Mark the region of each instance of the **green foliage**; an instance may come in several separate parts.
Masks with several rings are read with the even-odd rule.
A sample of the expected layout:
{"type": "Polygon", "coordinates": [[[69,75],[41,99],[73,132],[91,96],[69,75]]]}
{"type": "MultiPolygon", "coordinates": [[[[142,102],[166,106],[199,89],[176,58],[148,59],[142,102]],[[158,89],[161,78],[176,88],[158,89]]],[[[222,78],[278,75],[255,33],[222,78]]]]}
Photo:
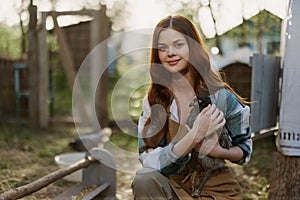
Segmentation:
{"type": "Polygon", "coordinates": [[[142,102],[145,95],[148,89],[149,85],[145,85],[138,88],[132,93],[129,104],[129,113],[131,117],[134,121],[138,121],[139,118],[141,114],[142,110],[142,102]]]}
{"type": "Polygon", "coordinates": [[[63,68],[62,62],[60,57],[58,53],[59,47],[56,36],[53,34],[48,34],[47,37],[47,45],[50,53],[49,60],[49,66],[51,69],[51,91],[50,89],[51,101],[50,112],[52,117],[56,117],[59,118],[64,116],[71,115],[72,109],[72,90],[69,85],[68,82],[67,77],[63,68]]]}
{"type": "Polygon", "coordinates": [[[56,35],[52,34],[47,34],[47,39],[46,37],[48,49],[50,52],[58,52],[59,48],[59,45],[58,44],[56,35]]]}
{"type": "Polygon", "coordinates": [[[21,33],[19,27],[16,25],[11,27],[6,25],[2,23],[0,23],[0,55],[5,55],[14,58],[20,57],[21,53],[21,33]]]}
{"type": "Polygon", "coordinates": [[[268,137],[254,142],[253,147],[253,152],[252,157],[249,163],[243,167],[244,171],[244,179],[241,184],[244,184],[244,199],[267,199],[271,173],[272,164],[273,160],[273,153],[276,152],[275,138],[274,136],[268,137]]]}
{"type": "Polygon", "coordinates": [[[53,85],[54,86],[53,91],[53,112],[54,116],[59,117],[69,115],[71,115],[72,109],[72,91],[68,84],[68,81],[65,73],[58,57],[54,58],[53,57],[52,61],[53,85]]]}
{"type": "Polygon", "coordinates": [[[143,70],[145,69],[149,70],[145,67],[140,67],[146,64],[145,59],[147,52],[133,52],[129,54],[125,55],[121,57],[116,60],[116,65],[117,73],[113,74],[110,74],[110,80],[109,95],[108,99],[112,108],[109,109],[114,109],[114,115],[117,111],[117,115],[113,116],[111,111],[109,118],[115,120],[130,120],[137,121],[141,113],[142,105],[142,101],[145,95],[149,85],[147,81],[148,77],[148,73],[143,70]],[[145,81],[145,85],[139,85],[144,79],[145,81]],[[123,100],[129,99],[128,102],[123,100]],[[132,119],[128,119],[128,114],[129,116],[132,119]]]}
{"type": "Polygon", "coordinates": [[[281,24],[282,20],[280,18],[265,10],[263,10],[258,14],[247,20],[244,20],[244,23],[231,30],[224,34],[228,37],[238,37],[244,39],[252,37],[256,38],[262,33],[266,36],[272,36],[279,37],[281,33],[281,24]]]}
{"type": "Polygon", "coordinates": [[[205,6],[209,6],[210,1],[186,0],[179,0],[175,2],[170,0],[168,0],[167,4],[174,13],[181,14],[192,20],[200,32],[205,41],[206,46],[209,49],[214,46],[218,46],[222,54],[222,50],[220,46],[221,40],[225,38],[234,38],[237,42],[240,47],[249,45],[256,46],[257,44],[257,49],[262,50],[262,43],[266,43],[266,53],[276,55],[280,55],[280,45],[281,23],[282,20],[280,18],[265,10],[263,10],[258,14],[249,19],[244,19],[243,24],[240,25],[226,32],[220,36],[217,35],[215,38],[210,39],[206,38],[202,33],[198,19],[198,10],[203,6],[201,2],[207,2],[205,6]]]}
{"type": "Polygon", "coordinates": [[[56,154],[60,153],[64,148],[68,146],[68,136],[72,135],[69,130],[63,130],[57,131],[57,129],[41,130],[34,130],[25,125],[14,124],[9,126],[2,124],[0,126],[0,145],[2,149],[13,149],[18,150],[24,152],[34,152],[38,157],[32,159],[38,159],[43,158],[47,155],[46,157],[51,157],[56,154]],[[54,140],[52,139],[60,136],[61,140],[54,140]]]}
{"type": "Polygon", "coordinates": [[[123,132],[115,132],[110,138],[110,142],[119,147],[120,149],[125,150],[131,152],[136,152],[138,144],[137,143],[137,138],[129,135],[123,132]]]}

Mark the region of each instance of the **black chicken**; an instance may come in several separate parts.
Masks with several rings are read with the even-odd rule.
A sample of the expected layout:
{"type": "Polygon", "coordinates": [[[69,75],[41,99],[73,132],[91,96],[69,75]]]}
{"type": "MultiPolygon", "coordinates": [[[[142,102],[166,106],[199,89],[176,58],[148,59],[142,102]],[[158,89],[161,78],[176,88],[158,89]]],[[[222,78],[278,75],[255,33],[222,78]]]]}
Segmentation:
{"type": "MultiPolygon", "coordinates": [[[[192,196],[193,198],[197,198],[200,197],[201,190],[207,180],[212,174],[215,170],[223,168],[225,166],[225,162],[223,159],[210,157],[210,156],[199,153],[198,158],[198,162],[200,163],[201,167],[205,174],[203,179],[197,189],[193,191],[192,196]]],[[[186,123],[190,129],[191,129],[196,118],[199,114],[203,108],[204,108],[208,105],[211,104],[211,100],[209,96],[202,95],[198,95],[194,100],[194,101],[188,106],[193,107],[189,116],[186,123]]],[[[231,139],[226,128],[224,127],[221,132],[219,132],[218,136],[218,140],[221,147],[229,149],[232,146],[231,139]]]]}

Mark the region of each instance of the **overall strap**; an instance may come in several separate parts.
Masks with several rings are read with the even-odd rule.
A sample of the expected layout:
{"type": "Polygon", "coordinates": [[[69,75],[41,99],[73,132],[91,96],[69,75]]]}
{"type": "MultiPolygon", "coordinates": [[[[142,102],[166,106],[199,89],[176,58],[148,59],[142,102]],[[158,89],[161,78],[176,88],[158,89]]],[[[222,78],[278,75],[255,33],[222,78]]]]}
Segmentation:
{"type": "Polygon", "coordinates": [[[168,131],[166,135],[166,143],[169,144],[171,142],[176,142],[183,138],[187,133],[188,131],[188,129],[186,125],[182,125],[175,121],[171,119],[169,119],[168,122],[168,131]]]}

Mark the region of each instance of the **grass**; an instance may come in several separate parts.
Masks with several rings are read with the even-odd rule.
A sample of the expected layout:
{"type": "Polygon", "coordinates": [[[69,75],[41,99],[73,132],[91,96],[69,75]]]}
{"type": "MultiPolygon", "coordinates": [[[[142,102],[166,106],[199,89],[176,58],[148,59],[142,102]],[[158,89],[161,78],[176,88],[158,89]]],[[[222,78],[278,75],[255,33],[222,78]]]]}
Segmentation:
{"type": "MultiPolygon", "coordinates": [[[[58,168],[54,161],[54,156],[63,152],[70,150],[68,146],[70,139],[74,136],[74,132],[67,128],[59,128],[44,130],[39,130],[31,129],[25,126],[13,124],[7,125],[0,125],[0,152],[1,157],[0,172],[0,193],[12,188],[18,187],[31,182],[57,169],[58,168]]],[[[50,190],[59,190],[59,182],[52,186],[50,190]]],[[[34,195],[27,198],[29,199],[36,198],[34,195]]],[[[42,196],[37,195],[39,200],[42,196]]]]}
{"type": "Polygon", "coordinates": [[[255,141],[253,145],[253,152],[252,157],[250,161],[247,165],[243,166],[233,165],[234,169],[237,174],[237,177],[241,185],[243,191],[243,195],[245,200],[259,199],[260,200],[267,199],[270,180],[271,171],[273,158],[273,154],[276,150],[275,137],[268,137],[263,139],[255,141]]]}
{"type": "MultiPolygon", "coordinates": [[[[65,127],[50,127],[48,130],[32,129],[24,125],[12,124],[0,124],[0,155],[1,159],[0,164],[0,194],[12,188],[15,188],[29,183],[60,168],[55,164],[54,159],[55,156],[62,153],[72,152],[73,150],[68,147],[69,142],[73,141],[77,135],[77,134],[74,128],[69,126],[65,127]]],[[[50,199],[75,184],[62,179],[31,195],[21,199],[50,199]]],[[[114,132],[110,139],[113,144],[125,150],[132,151],[132,152],[136,150],[136,139],[126,134],[122,134],[118,132],[114,132]]],[[[122,183],[118,183],[119,188],[116,190],[128,191],[130,188],[130,184],[126,183],[128,177],[127,173],[117,172],[117,176],[123,176],[118,180],[122,180],[122,183]]]]}
{"type": "MultiPolygon", "coordinates": [[[[10,124],[0,124],[0,193],[8,190],[31,182],[59,168],[54,161],[54,156],[58,154],[73,151],[68,147],[68,143],[74,140],[76,133],[74,127],[51,127],[47,130],[31,129],[24,125],[10,124]]],[[[272,163],[273,153],[276,149],[275,142],[273,137],[269,137],[254,142],[254,150],[251,161],[247,165],[243,166],[234,165],[230,164],[233,168],[239,182],[240,182],[245,200],[260,199],[258,200],[267,199],[272,163]]],[[[74,184],[64,180],[58,180],[46,188],[22,199],[50,199],[74,184]]],[[[110,138],[113,143],[123,149],[134,152],[136,149],[137,142],[136,138],[115,131],[110,138]]],[[[132,199],[124,197],[125,192],[129,198],[131,194],[130,187],[130,181],[126,180],[133,177],[125,173],[117,172],[117,196],[121,199],[132,199]]]]}

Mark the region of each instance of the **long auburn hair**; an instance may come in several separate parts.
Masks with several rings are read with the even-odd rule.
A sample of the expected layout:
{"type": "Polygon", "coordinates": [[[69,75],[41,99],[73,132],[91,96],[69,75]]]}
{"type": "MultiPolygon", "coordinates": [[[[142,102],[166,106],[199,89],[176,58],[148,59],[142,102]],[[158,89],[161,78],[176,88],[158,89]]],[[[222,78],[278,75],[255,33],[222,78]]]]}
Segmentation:
{"type": "Polygon", "coordinates": [[[152,47],[150,53],[150,71],[151,83],[148,92],[148,101],[151,109],[149,118],[146,121],[142,134],[145,144],[144,148],[156,148],[168,131],[168,119],[167,121],[170,106],[172,101],[173,95],[172,91],[168,87],[171,81],[171,73],[161,66],[161,62],[158,55],[158,40],[161,32],[166,28],[170,28],[183,34],[188,44],[190,53],[187,67],[191,75],[192,81],[194,83],[193,88],[196,94],[204,94],[209,95],[208,90],[213,93],[222,88],[226,88],[233,92],[243,103],[247,103],[244,99],[239,96],[227,83],[223,82],[220,74],[211,67],[210,58],[205,48],[201,38],[196,28],[190,20],[182,16],[169,16],[161,20],[155,27],[152,39],[152,47]],[[152,109],[152,106],[157,104],[162,105],[164,109],[152,109]],[[158,130],[154,130],[151,126],[155,126],[162,123],[163,123],[158,130]]]}

